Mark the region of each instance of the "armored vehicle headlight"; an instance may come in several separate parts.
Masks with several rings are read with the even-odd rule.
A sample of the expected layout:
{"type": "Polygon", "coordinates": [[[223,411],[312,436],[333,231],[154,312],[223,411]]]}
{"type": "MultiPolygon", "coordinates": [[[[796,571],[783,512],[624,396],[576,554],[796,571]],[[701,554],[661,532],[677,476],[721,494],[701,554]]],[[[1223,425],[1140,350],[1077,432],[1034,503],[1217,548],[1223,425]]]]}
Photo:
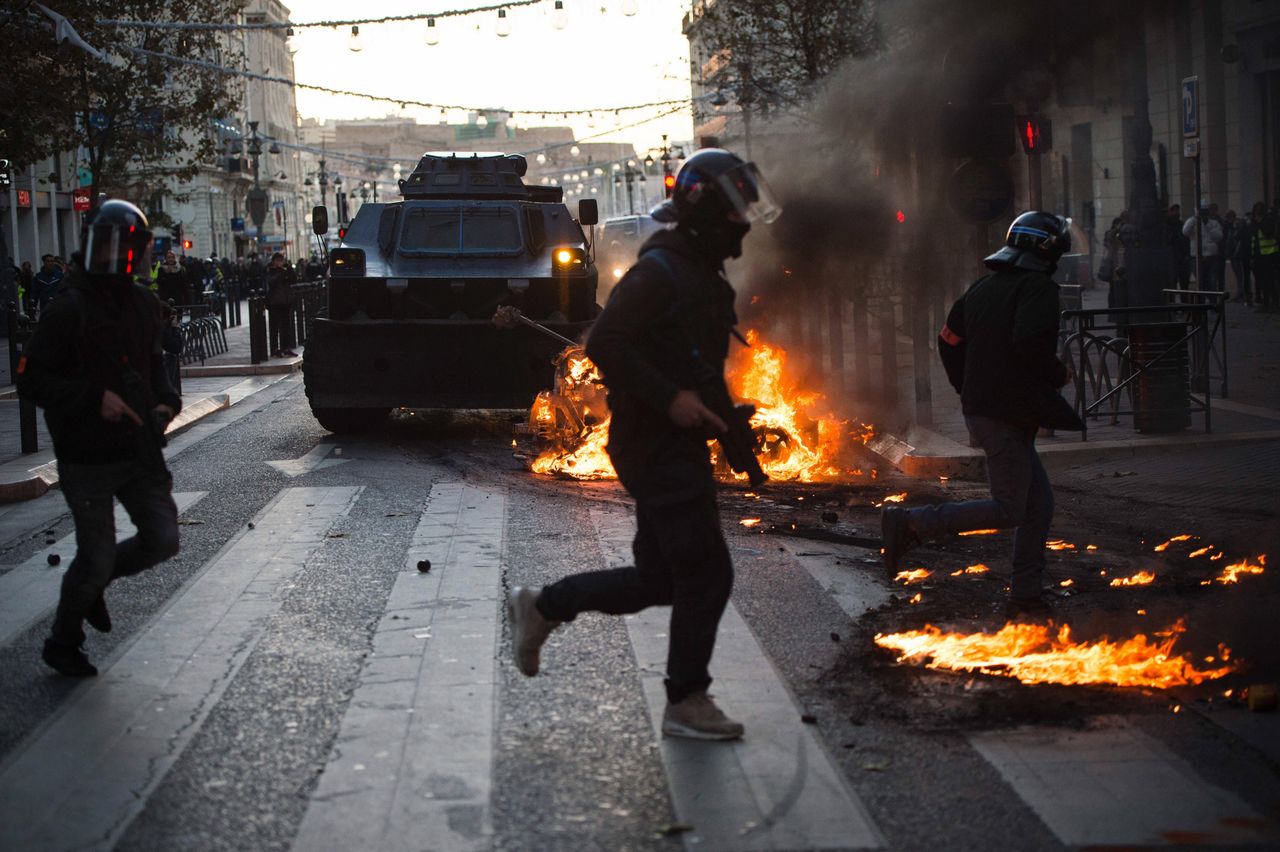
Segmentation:
{"type": "Polygon", "coordinates": [[[562,247],[553,250],[553,267],[555,272],[563,272],[581,270],[585,264],[585,254],[582,249],[574,247],[562,247]]]}
{"type": "Polygon", "coordinates": [[[362,276],[365,272],[365,254],[362,249],[352,248],[336,248],[330,251],[330,274],[334,276],[362,276]]]}

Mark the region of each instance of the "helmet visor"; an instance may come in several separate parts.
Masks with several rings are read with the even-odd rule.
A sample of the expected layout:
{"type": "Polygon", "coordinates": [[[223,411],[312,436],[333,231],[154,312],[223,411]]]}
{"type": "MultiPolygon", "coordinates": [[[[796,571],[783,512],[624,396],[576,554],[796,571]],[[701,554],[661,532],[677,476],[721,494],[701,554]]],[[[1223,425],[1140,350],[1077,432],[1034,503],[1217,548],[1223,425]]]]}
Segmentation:
{"type": "Polygon", "coordinates": [[[773,192],[755,164],[747,162],[730,169],[716,178],[717,187],[730,206],[745,222],[752,223],[762,222],[767,224],[775,221],[781,215],[781,208],[773,192]]]}
{"type": "Polygon", "coordinates": [[[104,275],[137,275],[146,274],[150,268],[153,235],[150,230],[134,226],[104,224],[89,226],[85,248],[85,269],[89,274],[104,275]]]}

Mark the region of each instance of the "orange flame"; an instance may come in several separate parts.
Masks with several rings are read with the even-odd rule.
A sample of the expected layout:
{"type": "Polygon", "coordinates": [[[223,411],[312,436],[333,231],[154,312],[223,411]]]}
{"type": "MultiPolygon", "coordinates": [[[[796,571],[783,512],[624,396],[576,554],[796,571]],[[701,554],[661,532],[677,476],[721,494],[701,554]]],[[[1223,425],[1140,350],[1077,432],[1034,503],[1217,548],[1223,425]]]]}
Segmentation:
{"type": "Polygon", "coordinates": [[[957,534],[960,536],[988,535],[997,534],[1000,530],[992,529],[979,529],[977,530],[964,531],[957,534]]]}
{"type": "Polygon", "coordinates": [[[1213,546],[1211,545],[1197,549],[1188,554],[1188,558],[1196,558],[1204,555],[1210,551],[1213,546]]]}
{"type": "MultiPolygon", "coordinates": [[[[856,425],[818,414],[822,395],[799,389],[788,371],[786,350],[763,342],[757,330],[747,331],[750,348],[739,351],[727,366],[727,379],[732,395],[756,405],[756,413],[751,422],[765,447],[758,457],[765,472],[774,480],[810,482],[863,474],[840,463],[843,448],[850,438],[863,443],[874,437],[874,427],[864,423],[856,425]]],[[[539,394],[531,408],[530,428],[541,436],[553,439],[557,446],[541,453],[531,466],[535,473],[566,475],[577,479],[606,479],[616,475],[605,451],[609,420],[603,408],[604,390],[598,369],[577,346],[564,350],[557,367],[556,391],[539,394]],[[592,406],[598,421],[583,425],[581,429],[566,428],[565,421],[584,416],[592,406]],[[583,409],[572,414],[558,413],[558,409],[583,409]]]]}
{"type": "Polygon", "coordinates": [[[894,579],[898,582],[908,585],[920,582],[931,576],[931,572],[927,569],[921,568],[898,572],[894,579]]]}
{"type": "Polygon", "coordinates": [[[743,526],[749,528],[755,527],[761,523],[761,518],[744,518],[738,522],[743,526]]]}
{"type": "Polygon", "coordinates": [[[874,506],[878,508],[888,503],[901,503],[907,498],[907,492],[899,492],[901,493],[887,495],[881,502],[874,503],[874,506]]]}
{"type": "Polygon", "coordinates": [[[1075,550],[1077,546],[1060,539],[1056,540],[1050,540],[1046,542],[1046,547],[1051,550],[1059,551],[1066,550],[1075,550]]]}
{"type": "MultiPolygon", "coordinates": [[[[877,645],[899,652],[898,662],[927,660],[930,668],[982,673],[1014,678],[1024,683],[1095,684],[1164,688],[1194,684],[1218,678],[1237,670],[1233,663],[1203,670],[1183,656],[1171,653],[1178,637],[1186,630],[1181,620],[1165,631],[1156,633],[1157,643],[1141,633],[1126,639],[1112,641],[1104,637],[1096,641],[1074,642],[1068,626],[1008,623],[994,634],[945,632],[932,624],[921,630],[875,636],[877,645]]],[[[1219,645],[1219,655],[1225,664],[1230,650],[1219,645]]]]}
{"type": "Polygon", "coordinates": [[[1130,577],[1112,579],[1109,585],[1113,587],[1121,587],[1145,585],[1153,583],[1156,578],[1154,574],[1147,571],[1143,570],[1130,577]]]}
{"type": "Polygon", "coordinates": [[[1215,582],[1222,584],[1234,584],[1239,582],[1239,576],[1243,574],[1262,574],[1265,568],[1266,560],[1266,555],[1262,554],[1257,557],[1257,563],[1253,564],[1246,558],[1237,563],[1227,565],[1219,576],[1214,578],[1215,582]]]}
{"type": "Polygon", "coordinates": [[[1181,542],[1190,540],[1196,536],[1189,534],[1181,534],[1175,536],[1164,542],[1158,545],[1154,548],[1154,552],[1162,552],[1167,549],[1170,545],[1176,542],[1181,542]]]}

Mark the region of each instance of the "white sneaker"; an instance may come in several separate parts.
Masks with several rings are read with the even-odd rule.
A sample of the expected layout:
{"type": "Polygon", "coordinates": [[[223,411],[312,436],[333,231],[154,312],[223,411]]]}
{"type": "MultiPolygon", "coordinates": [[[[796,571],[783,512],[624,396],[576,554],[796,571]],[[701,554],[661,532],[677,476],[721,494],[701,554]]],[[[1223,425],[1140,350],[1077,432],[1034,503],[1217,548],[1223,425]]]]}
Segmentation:
{"type": "Polygon", "coordinates": [[[535,603],[541,588],[515,587],[508,593],[507,606],[511,627],[513,657],[517,667],[524,675],[532,677],[540,671],[540,649],[550,634],[561,622],[548,620],[537,610],[535,603]]]}
{"type": "Polygon", "coordinates": [[[730,719],[721,711],[705,691],[692,693],[676,704],[667,703],[661,729],[664,735],[703,740],[723,741],[739,739],[744,735],[744,726],[740,723],[730,719]]]}

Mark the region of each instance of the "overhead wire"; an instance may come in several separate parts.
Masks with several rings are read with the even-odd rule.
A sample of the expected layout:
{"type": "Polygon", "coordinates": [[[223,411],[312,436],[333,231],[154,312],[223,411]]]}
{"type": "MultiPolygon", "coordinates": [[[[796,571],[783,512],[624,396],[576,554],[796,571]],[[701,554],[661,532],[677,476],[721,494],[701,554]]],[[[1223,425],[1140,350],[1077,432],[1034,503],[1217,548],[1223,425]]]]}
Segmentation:
{"type": "Polygon", "coordinates": [[[130,19],[106,19],[96,22],[101,25],[123,28],[140,28],[164,30],[189,30],[224,31],[319,28],[333,28],[357,25],[372,25],[464,16],[541,4],[547,0],[512,0],[508,2],[458,9],[346,20],[328,20],[304,22],[286,21],[202,22],[166,21],[145,21],[130,19]]]}

